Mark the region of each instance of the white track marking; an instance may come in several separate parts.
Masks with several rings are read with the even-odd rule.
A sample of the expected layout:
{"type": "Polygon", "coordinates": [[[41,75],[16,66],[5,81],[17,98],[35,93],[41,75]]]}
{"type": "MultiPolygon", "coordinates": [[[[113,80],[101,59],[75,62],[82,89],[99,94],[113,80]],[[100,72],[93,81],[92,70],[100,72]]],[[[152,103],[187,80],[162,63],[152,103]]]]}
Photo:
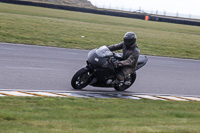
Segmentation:
{"type": "Polygon", "coordinates": [[[161,98],[169,100],[180,101],[187,101],[189,100],[179,98],[174,96],[159,96],[157,97],[161,98]]]}
{"type": "Polygon", "coordinates": [[[199,98],[195,97],[183,96],[185,97],[179,97],[187,100],[197,101],[200,101],[200,96],[199,98]]]}
{"type": "Polygon", "coordinates": [[[48,92],[27,92],[34,95],[40,96],[53,97],[66,97],[64,96],[63,96],[55,94],[48,92]]]}
{"type": "Polygon", "coordinates": [[[3,97],[7,95],[0,94],[0,97],[3,97]]]}
{"type": "Polygon", "coordinates": [[[147,99],[156,100],[164,100],[166,99],[159,98],[155,96],[147,95],[132,95],[134,96],[147,99]]]}
{"type": "Polygon", "coordinates": [[[57,94],[61,94],[73,97],[85,98],[89,98],[89,96],[86,96],[74,93],[59,93],[57,94]]]}
{"type": "Polygon", "coordinates": [[[0,93],[2,93],[9,96],[34,96],[34,95],[23,93],[15,91],[0,91],[0,93]]]}
{"type": "Polygon", "coordinates": [[[95,93],[87,92],[89,93],[73,92],[57,92],[57,93],[49,91],[50,92],[38,91],[13,91],[9,90],[11,91],[0,91],[0,97],[11,96],[28,96],[35,97],[39,96],[44,97],[71,97],[88,98],[115,98],[132,99],[137,100],[145,98],[145,99],[158,100],[165,100],[182,101],[200,101],[200,97],[196,96],[182,96],[164,95],[160,94],[160,95],[153,94],[147,95],[149,94],[127,94],[109,93],[95,93]]]}

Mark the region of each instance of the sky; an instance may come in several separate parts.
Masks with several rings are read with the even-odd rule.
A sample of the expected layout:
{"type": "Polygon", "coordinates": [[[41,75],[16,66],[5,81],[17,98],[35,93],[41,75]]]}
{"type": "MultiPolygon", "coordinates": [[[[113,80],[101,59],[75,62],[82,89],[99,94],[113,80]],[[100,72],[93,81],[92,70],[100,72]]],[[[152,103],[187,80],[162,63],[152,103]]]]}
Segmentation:
{"type": "Polygon", "coordinates": [[[126,10],[124,9],[133,11],[138,10],[140,9],[145,11],[146,12],[153,13],[155,14],[158,10],[158,13],[163,14],[164,14],[164,11],[167,14],[171,13],[172,14],[184,14],[187,16],[199,16],[200,18],[200,0],[88,0],[94,5],[98,7],[107,7],[107,8],[111,7],[112,9],[116,8],[126,10]]]}

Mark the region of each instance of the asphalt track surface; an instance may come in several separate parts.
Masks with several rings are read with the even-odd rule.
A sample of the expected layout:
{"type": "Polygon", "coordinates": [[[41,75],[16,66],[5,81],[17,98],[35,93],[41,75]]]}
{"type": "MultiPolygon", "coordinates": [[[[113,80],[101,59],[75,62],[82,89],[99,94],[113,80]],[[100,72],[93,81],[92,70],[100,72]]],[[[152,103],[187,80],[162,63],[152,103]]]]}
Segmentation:
{"type": "MultiPolygon", "coordinates": [[[[0,90],[25,90],[30,91],[39,90],[43,90],[59,92],[64,91],[76,91],[71,86],[71,79],[74,73],[87,63],[85,63],[87,56],[88,50],[82,50],[61,48],[51,47],[37,46],[18,44],[0,43],[0,90]]],[[[200,60],[194,60],[174,58],[159,57],[153,56],[148,56],[149,59],[147,63],[144,67],[137,71],[137,77],[135,83],[125,92],[128,93],[155,94],[171,94],[200,96],[200,60]]],[[[83,92],[102,92],[117,93],[113,88],[96,88],[88,86],[81,91],[83,92]]]]}

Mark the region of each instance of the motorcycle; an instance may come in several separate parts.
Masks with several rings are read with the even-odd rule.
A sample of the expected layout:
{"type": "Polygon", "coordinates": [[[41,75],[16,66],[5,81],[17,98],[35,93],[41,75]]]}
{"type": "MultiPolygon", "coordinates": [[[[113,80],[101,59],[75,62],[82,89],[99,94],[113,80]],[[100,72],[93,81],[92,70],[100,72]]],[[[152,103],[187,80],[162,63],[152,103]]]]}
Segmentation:
{"type": "Polygon", "coordinates": [[[136,78],[136,73],[135,71],[139,69],[144,66],[147,62],[148,60],[147,56],[143,55],[140,55],[137,63],[137,67],[136,67],[134,72],[129,75],[125,77],[125,78],[124,82],[116,82],[117,80],[116,75],[120,69],[113,66],[116,61],[120,61],[123,60],[122,55],[121,53],[115,53],[110,51],[107,46],[100,46],[102,47],[91,50],[88,54],[87,65],[83,67],[75,73],[71,80],[71,86],[75,89],[82,89],[88,85],[90,85],[96,87],[114,87],[115,90],[119,91],[123,91],[127,89],[135,82],[136,78]]]}

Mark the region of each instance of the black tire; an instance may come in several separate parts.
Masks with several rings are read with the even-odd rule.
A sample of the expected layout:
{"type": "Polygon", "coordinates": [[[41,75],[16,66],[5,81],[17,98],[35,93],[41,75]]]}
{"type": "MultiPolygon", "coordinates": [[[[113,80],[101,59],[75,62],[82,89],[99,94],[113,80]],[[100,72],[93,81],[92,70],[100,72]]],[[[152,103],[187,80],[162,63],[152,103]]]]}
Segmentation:
{"type": "Polygon", "coordinates": [[[123,91],[127,89],[135,82],[136,78],[136,73],[132,73],[131,76],[131,82],[130,80],[131,84],[129,85],[123,85],[119,87],[120,86],[115,86],[115,88],[114,86],[115,90],[119,91],[123,91]]]}
{"type": "Polygon", "coordinates": [[[81,69],[75,73],[71,81],[71,86],[75,89],[81,89],[85,87],[89,84],[91,80],[90,76],[90,72],[87,70],[83,68],[81,69]]]}

